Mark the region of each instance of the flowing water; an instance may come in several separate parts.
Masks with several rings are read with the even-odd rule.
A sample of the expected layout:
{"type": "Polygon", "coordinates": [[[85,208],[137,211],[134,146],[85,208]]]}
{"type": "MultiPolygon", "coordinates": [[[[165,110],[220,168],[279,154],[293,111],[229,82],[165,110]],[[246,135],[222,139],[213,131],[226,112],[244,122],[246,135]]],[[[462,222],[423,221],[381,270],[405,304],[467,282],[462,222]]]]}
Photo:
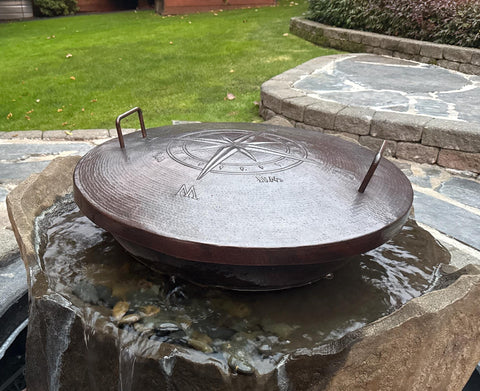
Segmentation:
{"type": "Polygon", "coordinates": [[[197,350],[228,364],[232,370],[242,373],[249,373],[262,367],[259,363],[271,363],[263,366],[266,370],[279,363],[285,355],[299,348],[315,348],[390,313],[411,299],[431,289],[438,274],[439,264],[449,263],[449,253],[435,241],[429,233],[417,226],[414,220],[409,220],[400,233],[393,239],[379,248],[358,256],[329,278],[305,287],[273,292],[236,292],[205,288],[170,277],[155,274],[129,256],[115,241],[110,234],[95,225],[81,213],[70,195],[59,201],[37,220],[37,233],[40,262],[49,280],[49,287],[65,297],[77,297],[84,307],[79,309],[90,319],[104,315],[114,327],[123,329],[139,340],[167,342],[197,350]]]}

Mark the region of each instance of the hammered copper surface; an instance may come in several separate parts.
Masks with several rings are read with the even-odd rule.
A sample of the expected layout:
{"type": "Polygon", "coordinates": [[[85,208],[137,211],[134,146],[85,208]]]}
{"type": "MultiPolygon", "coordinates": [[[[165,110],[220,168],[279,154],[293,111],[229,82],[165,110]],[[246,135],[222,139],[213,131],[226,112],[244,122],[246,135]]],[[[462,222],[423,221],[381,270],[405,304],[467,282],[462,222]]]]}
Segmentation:
{"type": "Polygon", "coordinates": [[[142,138],[139,132],[125,136],[125,148],[120,148],[118,140],[111,140],[93,149],[78,163],[74,175],[74,193],[76,202],[86,216],[121,240],[175,257],[187,260],[221,264],[262,266],[321,263],[368,251],[387,241],[400,229],[407,217],[412,203],[413,193],[409,181],[397,167],[383,158],[363,194],[357,191],[374,157],[374,153],[353,143],[308,130],[247,123],[202,123],[147,129],[147,138],[142,138]]]}

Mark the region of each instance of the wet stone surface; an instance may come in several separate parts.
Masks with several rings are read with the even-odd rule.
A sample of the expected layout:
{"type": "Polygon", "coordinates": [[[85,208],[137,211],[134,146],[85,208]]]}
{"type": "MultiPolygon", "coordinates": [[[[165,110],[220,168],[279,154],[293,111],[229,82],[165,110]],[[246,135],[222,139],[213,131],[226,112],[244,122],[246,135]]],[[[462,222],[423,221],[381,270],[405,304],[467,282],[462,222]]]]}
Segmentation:
{"type": "Polygon", "coordinates": [[[283,291],[258,293],[232,292],[200,287],[171,277],[156,275],[134,260],[114,241],[110,234],[97,227],[79,212],[71,196],[67,196],[38,219],[39,253],[52,289],[66,297],[73,295],[84,303],[84,311],[90,313],[92,308],[118,327],[144,338],[191,348],[225,362],[233,372],[244,374],[267,372],[274,369],[284,355],[302,347],[312,348],[333,340],[395,310],[406,302],[432,288],[437,278],[439,265],[449,262],[449,253],[411,220],[392,241],[354,260],[331,278],[306,287],[283,291]]]}
{"type": "Polygon", "coordinates": [[[418,220],[429,226],[435,226],[438,230],[459,240],[477,249],[480,249],[480,238],[479,234],[480,220],[480,216],[476,214],[471,213],[467,210],[436,198],[433,198],[420,192],[415,192],[414,197],[414,202],[417,207],[415,214],[418,220]]]}
{"type": "Polygon", "coordinates": [[[480,101],[480,79],[473,75],[467,75],[435,66],[393,58],[368,55],[354,55],[343,57],[301,79],[294,84],[294,88],[302,91],[313,97],[334,101],[348,105],[366,106],[376,109],[476,122],[480,122],[480,113],[474,107],[476,102],[480,101]]]}
{"type": "Polygon", "coordinates": [[[451,179],[443,183],[438,187],[437,191],[457,201],[476,208],[480,208],[480,182],[462,178],[451,178],[451,179]]]}

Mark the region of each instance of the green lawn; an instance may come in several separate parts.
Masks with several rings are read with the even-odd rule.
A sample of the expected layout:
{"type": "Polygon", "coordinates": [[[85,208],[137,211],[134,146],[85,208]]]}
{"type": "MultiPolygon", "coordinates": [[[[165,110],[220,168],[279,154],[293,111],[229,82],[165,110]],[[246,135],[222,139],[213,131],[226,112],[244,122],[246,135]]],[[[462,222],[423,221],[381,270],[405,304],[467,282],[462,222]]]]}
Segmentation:
{"type": "MultiPolygon", "coordinates": [[[[64,129],[113,128],[116,116],[134,106],[143,108],[147,128],[168,124],[174,119],[208,121],[255,121],[260,119],[255,101],[259,100],[261,83],[276,75],[309,59],[336,52],[317,47],[290,34],[286,35],[291,17],[300,15],[308,8],[305,2],[295,4],[280,0],[277,7],[239,10],[169,17],[163,17],[148,11],[76,16],[0,24],[0,131],[64,129]],[[225,99],[228,93],[236,97],[232,100],[225,99]]],[[[137,127],[135,118],[124,122],[125,127],[137,127]]]]}

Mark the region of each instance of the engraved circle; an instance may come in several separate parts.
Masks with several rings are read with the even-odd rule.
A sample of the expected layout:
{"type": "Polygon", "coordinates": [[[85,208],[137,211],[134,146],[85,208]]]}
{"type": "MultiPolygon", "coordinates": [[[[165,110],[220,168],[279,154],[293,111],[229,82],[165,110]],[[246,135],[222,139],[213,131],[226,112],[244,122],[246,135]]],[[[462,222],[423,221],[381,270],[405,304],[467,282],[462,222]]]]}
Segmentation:
{"type": "Polygon", "coordinates": [[[193,132],[182,135],[170,141],[167,147],[167,153],[174,161],[191,168],[200,171],[199,179],[209,173],[241,175],[256,175],[264,173],[271,173],[283,171],[294,167],[305,161],[308,155],[308,151],[302,144],[283,136],[266,132],[231,129],[220,129],[218,130],[206,130],[193,132]]]}

